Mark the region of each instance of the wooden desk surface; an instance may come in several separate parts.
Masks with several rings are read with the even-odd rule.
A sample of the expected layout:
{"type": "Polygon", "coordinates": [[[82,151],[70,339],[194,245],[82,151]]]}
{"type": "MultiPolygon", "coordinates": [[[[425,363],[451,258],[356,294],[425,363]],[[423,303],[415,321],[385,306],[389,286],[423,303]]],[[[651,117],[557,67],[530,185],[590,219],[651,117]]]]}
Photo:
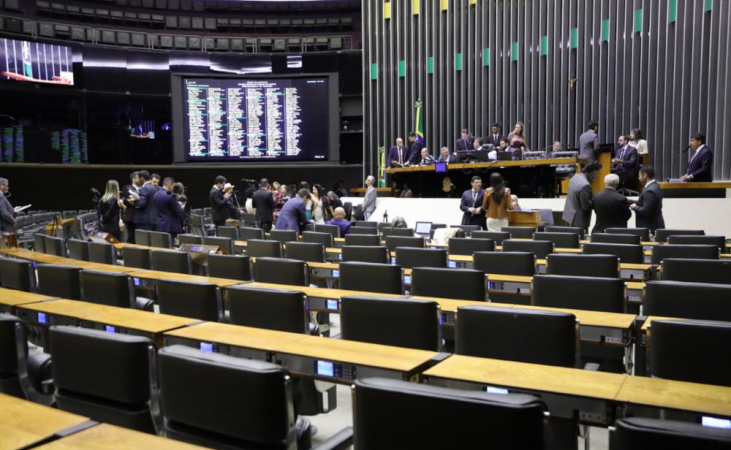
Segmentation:
{"type": "Polygon", "coordinates": [[[46,302],[23,305],[19,308],[32,311],[61,315],[94,322],[156,334],[175,329],[197,322],[197,319],[188,318],[155,313],[127,308],[123,308],[72,300],[60,299],[46,302]]]}
{"type": "Polygon", "coordinates": [[[516,305],[491,302],[477,301],[469,300],[447,299],[443,298],[422,296],[409,296],[408,300],[420,300],[433,301],[439,304],[442,311],[447,312],[456,312],[459,307],[470,306],[478,306],[490,308],[491,307],[495,308],[499,307],[504,308],[511,308],[516,305]]]}
{"type": "Polygon", "coordinates": [[[234,325],[210,322],[206,322],[188,327],[166,332],[165,336],[177,337],[212,343],[217,343],[234,346],[269,351],[278,351],[286,344],[304,339],[306,334],[292,333],[234,325]]]}
{"type": "Polygon", "coordinates": [[[40,449],[59,450],[84,449],[93,450],[119,450],[154,449],[169,450],[202,449],[200,447],[178,441],[107,424],[100,424],[36,448],[40,449]]]}
{"type": "Polygon", "coordinates": [[[593,326],[610,328],[627,329],[631,328],[637,315],[618,313],[613,313],[575,309],[555,308],[539,306],[521,305],[514,305],[514,309],[524,309],[554,311],[570,313],[575,315],[581,326],[593,326]]]}
{"type": "Polygon", "coordinates": [[[425,376],[437,377],[511,388],[525,389],[609,400],[613,400],[626,378],[625,375],[568,368],[457,355],[453,355],[425,372],[425,376]]]}
{"type": "Polygon", "coordinates": [[[244,281],[219,278],[204,276],[192,275],[169,272],[150,270],[135,269],[127,274],[132,277],[149,280],[160,280],[164,279],[182,281],[213,284],[223,288],[244,283],[244,281]]]}
{"type": "MultiPolygon", "coordinates": [[[[342,249],[341,248],[333,247],[328,247],[325,249],[327,254],[328,253],[342,253],[342,249]]],[[[246,247],[248,246],[247,241],[241,240],[236,240],[235,242],[234,240],[234,245],[240,247],[246,247]]]]}
{"type": "Polygon", "coordinates": [[[301,292],[310,297],[339,299],[345,296],[375,296],[391,298],[403,298],[403,295],[385,294],[369,292],[338,289],[321,288],[305,286],[298,286],[267,283],[254,282],[250,283],[246,283],[245,286],[250,287],[258,287],[278,289],[287,289],[301,292]]]}
{"type": "Polygon", "coordinates": [[[655,316],[649,316],[642,325],[641,330],[647,333],[648,327],[650,327],[653,320],[659,320],[680,321],[684,321],[691,320],[696,321],[705,322],[701,320],[682,318],[669,317],[655,316]]]}
{"type": "Polygon", "coordinates": [[[127,273],[137,269],[127,267],[107,264],[97,263],[61,257],[24,249],[14,248],[0,251],[2,253],[19,258],[46,264],[56,264],[77,267],[84,269],[110,272],[117,273],[127,273]]]}
{"type": "Polygon", "coordinates": [[[731,189],[731,182],[727,181],[719,181],[717,182],[697,182],[679,183],[659,182],[658,185],[663,189],[731,189]]]}
{"type": "Polygon", "coordinates": [[[640,405],[644,405],[712,414],[731,417],[731,387],[709,385],[635,376],[627,376],[616,397],[617,401],[640,405]]]}
{"type": "Polygon", "coordinates": [[[54,298],[50,296],[32,293],[10,289],[0,287],[0,304],[13,307],[25,304],[35,303],[54,298]]]}
{"type": "Polygon", "coordinates": [[[0,449],[17,449],[35,444],[51,436],[57,432],[87,422],[87,418],[6,395],[0,393],[0,449]]]}
{"type": "MultiPolygon", "coordinates": [[[[447,165],[447,170],[456,170],[484,168],[521,167],[527,167],[547,165],[551,165],[578,164],[581,160],[577,158],[557,158],[555,159],[521,160],[515,161],[498,161],[475,163],[456,163],[447,165]]],[[[429,165],[427,166],[414,166],[398,168],[390,168],[385,171],[388,174],[407,172],[435,172],[435,165],[429,165]]]]}

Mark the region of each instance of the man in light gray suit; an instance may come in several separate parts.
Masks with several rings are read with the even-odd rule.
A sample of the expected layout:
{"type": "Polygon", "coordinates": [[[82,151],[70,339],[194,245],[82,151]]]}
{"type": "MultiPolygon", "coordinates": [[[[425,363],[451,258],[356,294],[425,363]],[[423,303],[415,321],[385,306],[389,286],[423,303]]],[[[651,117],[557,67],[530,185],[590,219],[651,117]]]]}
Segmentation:
{"type": "Polygon", "coordinates": [[[590,121],[586,130],[579,138],[579,157],[589,160],[597,160],[595,153],[599,146],[598,131],[599,124],[595,121],[590,121]]]}
{"type": "Polygon", "coordinates": [[[602,166],[598,161],[591,161],[583,168],[582,173],[574,175],[569,182],[569,186],[562,219],[571,226],[577,227],[581,227],[587,230],[590,224],[593,205],[593,193],[591,183],[597,176],[602,166]]]}
{"type": "Polygon", "coordinates": [[[9,190],[9,181],[5,178],[0,178],[0,231],[7,232],[13,232],[16,221],[15,218],[15,214],[16,210],[12,206],[7,198],[9,190]]]}
{"type": "Polygon", "coordinates": [[[377,192],[374,187],[376,179],[372,176],[368,176],[365,181],[366,191],[363,206],[363,210],[366,222],[371,216],[376,208],[377,192]]]}

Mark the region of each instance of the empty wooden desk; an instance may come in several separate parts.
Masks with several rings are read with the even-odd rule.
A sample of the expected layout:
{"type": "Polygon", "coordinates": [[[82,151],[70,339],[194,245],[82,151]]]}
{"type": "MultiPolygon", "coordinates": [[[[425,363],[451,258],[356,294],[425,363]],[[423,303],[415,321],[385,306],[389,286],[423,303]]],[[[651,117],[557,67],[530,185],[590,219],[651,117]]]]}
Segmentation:
{"type": "Polygon", "coordinates": [[[135,269],[128,275],[134,278],[139,279],[152,281],[163,280],[171,280],[192,282],[214,284],[222,288],[225,288],[239,284],[246,283],[245,281],[219,278],[205,276],[182,274],[178,273],[150,270],[135,269]]]}
{"type": "Polygon", "coordinates": [[[128,267],[108,264],[97,263],[56,256],[23,249],[6,249],[0,251],[0,253],[22,259],[44,264],[53,264],[64,265],[81,268],[82,269],[102,271],[116,273],[128,273],[137,269],[128,267]]]}
{"type": "Polygon", "coordinates": [[[104,449],[113,450],[133,450],[144,449],[167,450],[191,450],[204,448],[182,442],[107,424],[100,424],[35,448],[46,450],[69,450],[73,449],[92,450],[104,449]]]}
{"type": "Polygon", "coordinates": [[[17,306],[44,301],[54,298],[50,296],[32,293],[0,287],[0,313],[14,314],[17,306]]]}

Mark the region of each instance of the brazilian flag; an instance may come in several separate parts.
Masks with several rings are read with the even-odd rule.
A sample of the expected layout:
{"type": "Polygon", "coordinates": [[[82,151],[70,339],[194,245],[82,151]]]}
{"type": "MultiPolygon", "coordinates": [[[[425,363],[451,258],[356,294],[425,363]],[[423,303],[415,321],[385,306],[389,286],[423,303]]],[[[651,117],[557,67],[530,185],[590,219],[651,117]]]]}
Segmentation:
{"type": "Polygon", "coordinates": [[[420,99],[415,102],[415,107],[416,111],[415,116],[415,128],[414,128],[417,138],[422,145],[425,145],[424,132],[423,125],[423,121],[421,116],[422,104],[420,99]]]}

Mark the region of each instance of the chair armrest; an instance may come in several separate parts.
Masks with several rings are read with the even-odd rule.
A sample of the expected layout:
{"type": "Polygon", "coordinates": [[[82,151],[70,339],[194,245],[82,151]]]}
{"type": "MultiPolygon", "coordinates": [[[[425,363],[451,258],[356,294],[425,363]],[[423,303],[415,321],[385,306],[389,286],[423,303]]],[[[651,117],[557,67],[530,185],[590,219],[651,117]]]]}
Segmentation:
{"type": "Polygon", "coordinates": [[[584,366],[583,370],[592,371],[599,371],[600,369],[600,364],[594,363],[588,363],[584,366]]]}
{"type": "Polygon", "coordinates": [[[312,447],[312,450],[345,450],[353,445],[353,427],[346,427],[325,441],[317,445],[312,447]]]}

